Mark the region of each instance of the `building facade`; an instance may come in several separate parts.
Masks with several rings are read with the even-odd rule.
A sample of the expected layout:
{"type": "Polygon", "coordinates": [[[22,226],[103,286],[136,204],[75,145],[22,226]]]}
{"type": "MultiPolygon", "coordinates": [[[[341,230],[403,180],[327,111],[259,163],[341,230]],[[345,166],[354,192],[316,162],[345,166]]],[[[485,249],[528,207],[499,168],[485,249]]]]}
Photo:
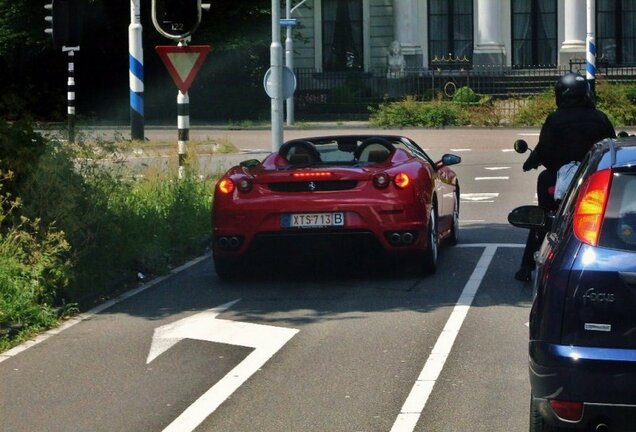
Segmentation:
{"type": "MultiPolygon", "coordinates": [[[[294,67],[312,69],[319,72],[370,71],[387,67],[388,50],[393,41],[399,41],[408,69],[434,69],[439,62],[454,61],[473,67],[550,68],[567,65],[571,59],[585,59],[586,21],[586,0],[308,0],[294,12],[301,25],[295,30],[301,38],[295,45],[294,67]]],[[[611,66],[636,66],[636,0],[596,0],[596,39],[598,51],[597,57],[611,66]]]]}

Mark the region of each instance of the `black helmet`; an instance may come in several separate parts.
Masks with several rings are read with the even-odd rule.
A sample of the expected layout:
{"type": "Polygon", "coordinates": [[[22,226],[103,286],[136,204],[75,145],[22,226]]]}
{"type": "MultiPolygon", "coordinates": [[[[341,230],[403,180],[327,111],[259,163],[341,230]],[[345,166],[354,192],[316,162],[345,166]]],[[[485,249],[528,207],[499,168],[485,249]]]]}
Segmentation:
{"type": "Polygon", "coordinates": [[[585,77],[578,73],[566,73],[558,79],[555,85],[555,94],[557,107],[561,108],[565,106],[594,106],[590,87],[585,77]]]}

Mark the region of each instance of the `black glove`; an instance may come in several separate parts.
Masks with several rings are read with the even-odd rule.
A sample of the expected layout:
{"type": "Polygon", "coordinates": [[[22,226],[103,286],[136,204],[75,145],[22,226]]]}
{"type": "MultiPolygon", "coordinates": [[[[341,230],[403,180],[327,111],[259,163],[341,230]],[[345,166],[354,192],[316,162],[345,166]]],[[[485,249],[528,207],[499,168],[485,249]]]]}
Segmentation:
{"type": "Polygon", "coordinates": [[[536,153],[532,152],[530,155],[527,159],[523,165],[523,171],[529,171],[529,170],[538,168],[539,164],[535,155],[536,153]]]}
{"type": "Polygon", "coordinates": [[[530,160],[528,159],[523,165],[523,171],[526,172],[530,170],[535,168],[532,164],[530,160]]]}

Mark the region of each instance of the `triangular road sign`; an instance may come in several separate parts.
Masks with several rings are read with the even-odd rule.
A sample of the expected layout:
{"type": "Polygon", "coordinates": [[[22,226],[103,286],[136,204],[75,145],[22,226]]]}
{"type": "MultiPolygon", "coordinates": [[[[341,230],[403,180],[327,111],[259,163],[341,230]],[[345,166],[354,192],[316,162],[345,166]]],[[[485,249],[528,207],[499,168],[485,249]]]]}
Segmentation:
{"type": "Polygon", "coordinates": [[[185,94],[188,90],[200,68],[211,49],[210,45],[174,46],[156,46],[155,48],[179,90],[185,94]]]}

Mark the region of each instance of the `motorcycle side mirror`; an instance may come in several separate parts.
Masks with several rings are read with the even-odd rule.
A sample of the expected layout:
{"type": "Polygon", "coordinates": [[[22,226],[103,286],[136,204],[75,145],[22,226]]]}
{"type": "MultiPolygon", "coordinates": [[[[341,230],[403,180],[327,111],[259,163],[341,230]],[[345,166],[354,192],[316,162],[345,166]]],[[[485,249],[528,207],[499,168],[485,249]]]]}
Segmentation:
{"type": "Polygon", "coordinates": [[[531,229],[546,230],[551,229],[553,216],[545,209],[539,206],[523,206],[513,209],[508,216],[508,222],[515,227],[531,229]]]}
{"type": "Polygon", "coordinates": [[[528,145],[526,141],[522,139],[520,139],[515,141],[513,147],[516,152],[521,154],[525,153],[529,149],[528,145]]]}

